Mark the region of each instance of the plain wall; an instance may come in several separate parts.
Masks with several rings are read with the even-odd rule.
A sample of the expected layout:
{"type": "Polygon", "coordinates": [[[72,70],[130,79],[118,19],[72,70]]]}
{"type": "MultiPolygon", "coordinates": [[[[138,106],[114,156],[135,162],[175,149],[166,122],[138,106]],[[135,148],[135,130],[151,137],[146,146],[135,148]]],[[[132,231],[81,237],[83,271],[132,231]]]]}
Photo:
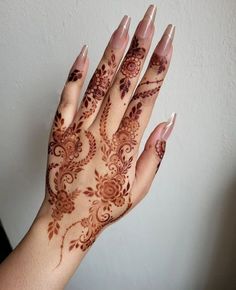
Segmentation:
{"type": "MultiPolygon", "coordinates": [[[[174,54],[170,69],[145,135],[145,139],[157,123],[163,121],[174,111],[178,113],[176,127],[167,145],[167,153],[149,194],[141,204],[127,216],[104,232],[92,248],[66,289],[97,290],[145,290],[223,290],[236,289],[236,100],[235,96],[236,82],[236,4],[235,0],[168,0],[154,2],[158,6],[156,23],[157,27],[152,46],[153,49],[167,24],[172,23],[176,25],[176,36],[174,42],[174,54]]],[[[0,0],[0,54],[1,58],[0,81],[1,86],[0,125],[0,216],[13,246],[17,245],[31,224],[43,198],[48,135],[61,90],[70,67],[84,43],[88,44],[90,61],[89,78],[93,72],[112,33],[125,13],[132,17],[131,34],[150,2],[133,0],[108,1],[76,0],[58,1],[0,0]]]]}

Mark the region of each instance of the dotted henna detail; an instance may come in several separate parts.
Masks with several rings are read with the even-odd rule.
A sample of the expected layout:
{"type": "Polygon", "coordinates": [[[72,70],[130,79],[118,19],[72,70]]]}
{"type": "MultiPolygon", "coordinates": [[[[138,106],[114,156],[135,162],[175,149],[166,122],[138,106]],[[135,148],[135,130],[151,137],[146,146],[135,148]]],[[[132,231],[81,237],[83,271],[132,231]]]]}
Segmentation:
{"type": "Polygon", "coordinates": [[[82,72],[80,70],[76,69],[74,69],[69,75],[67,81],[68,82],[73,82],[77,81],[77,80],[82,78],[82,72]]]}
{"type": "Polygon", "coordinates": [[[158,93],[160,89],[160,85],[159,84],[156,88],[140,92],[139,92],[135,94],[134,95],[132,99],[132,101],[139,99],[143,99],[148,98],[152,96],[157,94],[158,93]]]}
{"type": "Polygon", "coordinates": [[[120,84],[121,98],[122,100],[127,93],[128,93],[131,82],[130,80],[138,75],[140,71],[142,63],[142,59],[144,58],[145,54],[145,49],[139,46],[139,42],[136,36],[134,36],[130,47],[126,55],[121,67],[121,72],[124,76],[125,77],[120,79],[120,84]]]}

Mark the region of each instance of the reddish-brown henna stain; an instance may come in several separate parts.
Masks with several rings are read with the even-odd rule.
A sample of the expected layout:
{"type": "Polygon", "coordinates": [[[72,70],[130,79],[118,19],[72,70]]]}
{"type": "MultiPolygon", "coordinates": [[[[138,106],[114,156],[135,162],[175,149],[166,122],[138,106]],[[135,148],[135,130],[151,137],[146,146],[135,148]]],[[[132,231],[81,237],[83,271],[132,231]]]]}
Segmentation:
{"type": "Polygon", "coordinates": [[[157,155],[160,160],[157,167],[156,172],[156,174],[158,170],[160,166],[160,165],[165,153],[166,145],[166,141],[164,140],[157,140],[155,147],[155,148],[157,155]]]}
{"type": "MultiPolygon", "coordinates": [[[[99,169],[95,169],[94,174],[95,186],[82,189],[76,189],[69,191],[68,186],[74,182],[78,177],[79,172],[92,160],[97,150],[95,139],[91,132],[82,130],[83,120],[87,118],[95,111],[98,101],[103,99],[110,84],[113,73],[116,66],[115,60],[115,56],[112,52],[111,58],[106,65],[102,65],[101,68],[97,69],[89,85],[82,104],[83,114],[78,123],[74,123],[65,130],[64,121],[59,111],[57,111],[54,122],[51,140],[49,144],[49,154],[53,156],[57,161],[48,164],[46,180],[47,191],[49,195],[49,201],[52,206],[52,220],[48,226],[48,234],[49,240],[59,233],[61,220],[65,214],[71,214],[75,209],[75,199],[82,194],[87,197],[90,205],[88,211],[88,215],[80,219],[75,221],[68,226],[61,237],[60,258],[58,265],[62,262],[64,245],[67,234],[74,227],[78,225],[83,229],[77,238],[70,240],[68,250],[79,248],[83,251],[87,250],[93,243],[101,230],[107,225],[122,217],[132,206],[128,171],[131,167],[133,160],[133,151],[134,147],[137,143],[136,138],[138,134],[139,124],[139,117],[142,111],[142,103],[138,101],[133,106],[128,116],[124,117],[117,132],[110,139],[107,134],[107,127],[108,117],[111,105],[110,97],[109,95],[101,117],[99,129],[101,140],[100,148],[102,155],[102,159],[109,172],[105,173],[99,173],[99,169]],[[88,140],[89,148],[86,157],[80,160],[79,156],[84,149],[81,136],[83,133],[88,140]],[[50,176],[53,175],[53,187],[50,183],[50,176]],[[118,207],[122,210],[117,212],[118,207]]],[[[121,98],[123,98],[128,91],[130,86],[130,78],[135,77],[139,73],[141,65],[141,61],[144,57],[145,49],[139,47],[138,40],[134,37],[131,47],[122,66],[121,70],[125,77],[120,81],[121,98]]],[[[138,86],[144,86],[152,83],[156,83],[158,87],[135,94],[132,100],[142,99],[157,93],[163,80],[146,81],[138,86]]],[[[161,59],[157,56],[153,56],[150,63],[151,67],[155,68],[158,75],[165,71],[167,63],[165,59],[161,59]]],[[[156,144],[156,152],[161,161],[165,151],[165,141],[158,141],[156,144]]],[[[73,81],[75,77],[69,77],[68,80],[73,81]]]]}
{"type": "Polygon", "coordinates": [[[120,79],[120,84],[121,98],[123,99],[126,94],[129,90],[129,88],[131,84],[131,79],[135,77],[139,74],[141,67],[143,57],[144,59],[145,53],[145,49],[139,46],[139,42],[136,36],[134,36],[130,47],[126,55],[121,67],[121,72],[124,76],[125,77],[120,79]]]}
{"type": "Polygon", "coordinates": [[[128,170],[131,166],[133,160],[132,151],[134,147],[137,143],[136,139],[139,126],[138,119],[141,112],[142,103],[139,103],[133,107],[128,117],[124,118],[119,129],[110,140],[106,133],[107,120],[109,109],[111,105],[110,98],[108,98],[108,101],[104,109],[100,122],[100,134],[102,142],[101,147],[102,155],[103,153],[102,159],[109,171],[109,173],[101,174],[95,169],[95,175],[96,187],[87,187],[83,193],[89,197],[89,198],[94,197],[89,210],[90,214],[80,222],[85,231],[78,238],[71,241],[70,244],[69,250],[71,250],[75,247],[80,247],[81,250],[85,251],[95,240],[99,232],[108,224],[113,222],[125,214],[132,205],[130,193],[130,184],[128,180],[128,170]],[[123,207],[123,212],[116,216],[117,215],[112,213],[115,207],[123,207]],[[131,156],[127,158],[127,153],[131,153],[131,156]]]}
{"type": "Polygon", "coordinates": [[[111,55],[107,63],[105,63],[99,68],[97,68],[90,81],[82,102],[82,106],[83,114],[81,118],[88,118],[91,114],[95,112],[97,105],[98,101],[101,101],[105,96],[106,92],[109,87],[111,83],[115,68],[117,67],[117,65],[115,61],[115,55],[113,51],[111,51],[111,55]]]}
{"type": "Polygon", "coordinates": [[[89,132],[85,131],[85,137],[88,139],[89,147],[86,157],[80,159],[79,156],[82,151],[82,143],[80,137],[82,121],[77,124],[73,123],[69,128],[65,129],[64,125],[64,121],[59,112],[57,110],[54,121],[54,125],[48,150],[49,155],[54,157],[59,161],[56,163],[49,163],[48,166],[46,178],[46,185],[49,196],[49,202],[52,207],[52,220],[48,226],[48,233],[49,239],[52,239],[53,235],[57,235],[59,231],[60,227],[59,221],[63,218],[64,214],[69,214],[73,212],[75,208],[74,200],[80,193],[81,189],[76,189],[72,191],[68,191],[68,185],[72,184],[75,179],[77,178],[78,174],[83,168],[92,158],[95,154],[96,150],[96,145],[94,136],[89,132]],[[49,181],[52,173],[54,178],[52,186],[49,181]],[[51,173],[52,169],[56,172],[51,173]]]}
{"type": "Polygon", "coordinates": [[[167,58],[165,56],[161,56],[156,53],[153,53],[153,54],[150,61],[150,67],[155,69],[158,75],[159,74],[160,74],[166,70],[167,66],[167,58]]]}
{"type": "MultiPolygon", "coordinates": [[[[140,91],[133,95],[132,101],[139,99],[143,99],[148,98],[159,93],[160,89],[164,79],[159,77],[157,79],[151,80],[146,80],[141,82],[138,86],[138,88],[142,87],[142,86],[146,87],[144,86],[154,84],[158,85],[154,87],[154,88],[146,90],[140,92],[140,91]]],[[[150,61],[149,67],[155,70],[156,71],[156,75],[158,76],[165,72],[165,71],[167,68],[167,61],[166,57],[157,55],[158,54],[154,53],[153,54],[150,61]]]]}
{"type": "Polygon", "coordinates": [[[68,82],[72,82],[77,81],[77,80],[82,78],[82,72],[80,70],[76,69],[74,69],[69,75],[67,81],[68,82]]]}

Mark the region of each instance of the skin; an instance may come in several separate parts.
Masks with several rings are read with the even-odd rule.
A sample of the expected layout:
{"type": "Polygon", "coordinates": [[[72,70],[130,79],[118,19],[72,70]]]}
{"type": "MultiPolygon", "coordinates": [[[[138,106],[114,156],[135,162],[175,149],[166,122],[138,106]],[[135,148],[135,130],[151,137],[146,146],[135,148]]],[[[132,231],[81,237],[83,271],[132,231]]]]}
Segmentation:
{"type": "Polygon", "coordinates": [[[158,95],[169,66],[173,48],[171,38],[164,35],[154,51],[143,78],[139,80],[143,65],[150,47],[154,31],[155,6],[150,6],[143,19],[139,24],[126,54],[124,55],[129,39],[128,32],[129,19],[123,19],[123,23],[114,33],[78,107],[80,93],[88,70],[88,59],[86,46],[82,51],[69,72],[53,122],[49,140],[45,198],[37,215],[30,229],[24,238],[12,253],[0,266],[1,289],[63,289],[100,233],[111,224],[121,218],[136,206],[148,192],[165,152],[166,142],[173,128],[173,123],[164,122],[158,125],[148,139],[143,153],[138,157],[138,152],[141,139],[150,118],[153,106],[158,95]]]}

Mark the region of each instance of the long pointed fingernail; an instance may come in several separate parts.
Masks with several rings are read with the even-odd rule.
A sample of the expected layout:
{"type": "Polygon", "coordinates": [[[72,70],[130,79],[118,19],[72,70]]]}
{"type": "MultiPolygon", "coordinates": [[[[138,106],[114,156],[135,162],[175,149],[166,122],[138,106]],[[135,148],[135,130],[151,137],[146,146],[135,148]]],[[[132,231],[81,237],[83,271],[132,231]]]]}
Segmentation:
{"type": "Polygon", "coordinates": [[[88,51],[88,45],[84,45],[81,50],[73,66],[73,69],[82,69],[85,63],[87,57],[88,51]]]}
{"type": "Polygon", "coordinates": [[[113,34],[111,39],[110,44],[112,48],[121,48],[124,44],[128,34],[128,32],[130,25],[131,18],[129,16],[125,15],[121,21],[118,27],[113,34]]]}
{"type": "Polygon", "coordinates": [[[155,49],[156,54],[160,55],[161,56],[166,56],[168,53],[173,41],[175,33],[175,26],[171,24],[169,24],[165,30],[161,39],[157,45],[155,49]]]}
{"type": "Polygon", "coordinates": [[[176,113],[172,113],[172,114],[166,123],[165,127],[163,129],[160,134],[161,141],[162,140],[167,141],[167,140],[169,137],[172,131],[175,124],[176,117],[176,113]]]}
{"type": "Polygon", "coordinates": [[[154,29],[154,22],[156,14],[156,6],[154,5],[150,5],[147,10],[143,18],[139,24],[137,30],[136,29],[136,34],[139,38],[143,38],[144,39],[150,37],[154,29]]]}

